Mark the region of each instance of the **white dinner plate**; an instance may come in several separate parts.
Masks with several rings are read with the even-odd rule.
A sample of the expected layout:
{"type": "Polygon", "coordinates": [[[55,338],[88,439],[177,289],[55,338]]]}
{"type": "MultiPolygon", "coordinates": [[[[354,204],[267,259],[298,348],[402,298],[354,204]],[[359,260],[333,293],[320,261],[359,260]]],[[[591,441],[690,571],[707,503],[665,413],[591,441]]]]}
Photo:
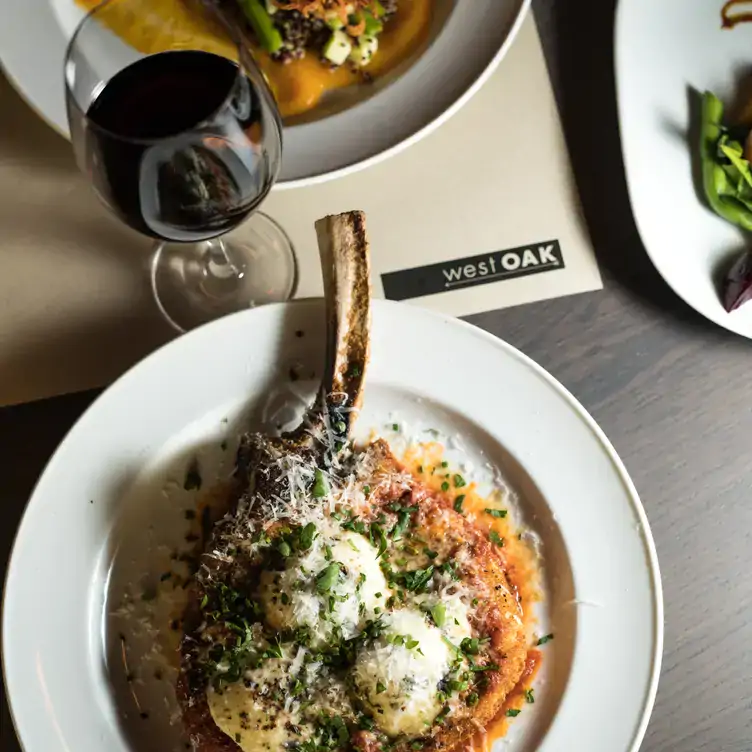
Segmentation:
{"type": "MultiPolygon", "coordinates": [[[[191,459],[200,456],[203,479],[229,475],[240,426],[262,427],[292,421],[315,384],[322,358],[324,320],[321,300],[264,307],[225,318],[181,337],[137,365],[99,397],[68,434],[41,477],[21,523],[8,571],[3,617],[3,652],[5,679],[16,729],[26,752],[168,751],[179,747],[178,733],[169,723],[174,698],[169,691],[150,688],[151,673],[134,668],[131,650],[148,651],[166,635],[158,631],[139,634],[134,612],[123,613],[117,603],[129,584],[165,571],[170,546],[186,533],[183,511],[192,501],[182,482],[191,459]],[[124,682],[119,632],[125,632],[135,684],[124,682]],[[139,718],[145,698],[151,692],[148,719],[139,718]],[[302,379],[288,379],[292,367],[302,379]]],[[[654,702],[662,650],[662,595],[655,549],[641,503],[625,469],[601,430],[571,395],[545,371],[512,347],[472,326],[413,307],[379,301],[374,304],[372,356],[358,429],[362,436],[375,428],[396,448],[411,437],[441,436],[448,447],[448,459],[488,490],[506,483],[511,514],[539,537],[546,596],[538,615],[541,633],[553,632],[555,638],[543,646],[543,670],[535,682],[536,698],[513,723],[504,750],[555,752],[577,748],[578,752],[626,752],[638,749],[654,702]]]]}
{"type": "MultiPolygon", "coordinates": [[[[284,156],[278,188],[310,184],[351,172],[391,155],[413,143],[458,111],[493,71],[510,46],[529,7],[531,0],[474,0],[462,3],[458,0],[436,0],[436,12],[429,42],[398,70],[373,85],[350,88],[344,102],[340,94],[336,113],[285,129],[284,156]]],[[[4,0],[0,25],[0,60],[12,82],[36,111],[61,134],[68,136],[62,71],[66,44],[83,14],[72,0],[4,0]]]]}
{"type": "Polygon", "coordinates": [[[695,177],[698,154],[698,91],[711,90],[726,102],[735,101],[741,76],[749,76],[752,45],[752,24],[742,24],[731,30],[721,28],[721,0],[620,0],[616,22],[615,54],[619,117],[625,167],[633,212],[643,243],[653,263],[672,289],[697,311],[724,328],[752,338],[752,305],[727,314],[719,297],[718,276],[748,244],[741,232],[708,209],[695,177]]]}

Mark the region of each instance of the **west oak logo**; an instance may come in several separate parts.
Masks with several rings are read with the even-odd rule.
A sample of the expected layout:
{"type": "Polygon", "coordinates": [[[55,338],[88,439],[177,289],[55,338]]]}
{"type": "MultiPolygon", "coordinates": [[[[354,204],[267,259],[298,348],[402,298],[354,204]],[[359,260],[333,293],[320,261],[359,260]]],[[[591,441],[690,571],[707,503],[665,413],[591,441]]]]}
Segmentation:
{"type": "Polygon", "coordinates": [[[402,300],[434,294],[564,268],[565,266],[559,242],[553,240],[473,257],[383,274],[382,278],[386,299],[402,300]]]}

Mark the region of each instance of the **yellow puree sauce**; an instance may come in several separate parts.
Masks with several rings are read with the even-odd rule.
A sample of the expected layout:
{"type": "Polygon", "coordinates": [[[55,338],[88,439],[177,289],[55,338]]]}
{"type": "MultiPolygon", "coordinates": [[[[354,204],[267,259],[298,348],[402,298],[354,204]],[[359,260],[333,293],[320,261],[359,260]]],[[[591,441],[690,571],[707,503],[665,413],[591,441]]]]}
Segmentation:
{"type": "MultiPolygon", "coordinates": [[[[192,47],[233,57],[227,42],[214,32],[204,19],[191,10],[182,0],[143,0],[143,12],[133,10],[133,4],[127,10],[114,5],[103,19],[108,27],[133,47],[146,54],[172,49],[183,43],[192,47]]],[[[266,75],[275,96],[284,119],[306,113],[317,106],[326,93],[362,82],[362,75],[345,65],[333,70],[323,65],[315,55],[306,54],[303,58],[284,64],[276,63],[259,50],[255,58],[266,75]]],[[[433,0],[401,0],[397,13],[392,17],[379,37],[379,50],[367,68],[368,74],[374,77],[384,75],[408,58],[416,48],[425,42],[429,30],[433,0]]],[[[101,0],[74,0],[78,5],[88,11],[100,4],[101,0]]]]}
{"type": "MultiPolygon", "coordinates": [[[[458,489],[453,481],[454,471],[442,466],[444,448],[438,441],[411,446],[402,459],[408,470],[435,493],[443,494],[454,500],[461,495],[463,513],[480,529],[488,533],[494,531],[504,541],[501,554],[505,561],[508,579],[517,591],[528,628],[536,621],[531,613],[533,605],[542,599],[537,561],[532,550],[520,537],[516,522],[511,516],[496,518],[485,513],[486,508],[503,509],[503,499],[482,497],[478,491],[477,484],[471,481],[458,489]]],[[[507,714],[508,709],[522,712],[528,703],[526,691],[532,689],[532,683],[543,660],[542,651],[536,648],[529,648],[525,668],[517,685],[507,698],[498,716],[476,734],[461,752],[491,752],[495,741],[505,736],[508,730],[510,718],[507,714]]]]}

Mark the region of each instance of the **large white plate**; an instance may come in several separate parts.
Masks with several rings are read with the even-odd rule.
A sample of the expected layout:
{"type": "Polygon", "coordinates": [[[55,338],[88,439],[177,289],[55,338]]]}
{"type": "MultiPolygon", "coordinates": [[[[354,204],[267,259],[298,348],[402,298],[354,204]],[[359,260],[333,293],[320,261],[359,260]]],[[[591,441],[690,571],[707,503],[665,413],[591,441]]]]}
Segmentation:
{"type": "Polygon", "coordinates": [[[621,0],[618,8],[615,43],[619,117],[625,166],[632,208],[643,243],[654,265],[674,291],[700,313],[724,328],[752,338],[752,305],[730,314],[723,309],[718,290],[718,275],[747,245],[741,232],[708,210],[696,179],[698,128],[697,92],[709,89],[727,102],[736,100],[738,83],[749,74],[752,24],[742,24],[732,30],[721,29],[721,0],[621,0]]]}
{"type": "MultiPolygon", "coordinates": [[[[198,452],[221,473],[230,472],[232,451],[220,452],[222,438],[234,439],[240,423],[277,422],[288,407],[283,393],[309,388],[287,378],[291,363],[314,384],[323,342],[323,307],[317,300],[261,308],[223,319],[180,338],[143,361],[107,390],[76,424],[53,457],[35,489],[19,530],[8,571],[3,619],[5,679],[15,725],[26,752],[171,750],[166,711],[139,720],[122,678],[109,605],[125,578],[141,576],[169,537],[184,535],[182,478],[189,458],[198,452]]],[[[624,752],[638,749],[654,699],[662,649],[662,595],[654,545],[638,495],[608,440],[587,413],[559,383],[518,351],[475,327],[412,307],[378,301],[374,307],[372,359],[359,429],[363,432],[399,423],[399,434],[387,434],[395,442],[430,427],[449,437],[451,461],[472,463],[466,474],[490,484],[503,480],[517,493],[516,511],[541,538],[547,592],[540,629],[556,634],[546,646],[543,673],[536,685],[537,701],[514,722],[507,749],[556,752],[576,746],[580,752],[624,752]]]]}
{"type": "MultiPolygon", "coordinates": [[[[292,187],[321,181],[365,167],[410,145],[456,112],[483,83],[503,57],[514,38],[530,5],[530,0],[474,0],[460,4],[458,0],[436,0],[437,13],[430,43],[415,61],[371,87],[359,87],[355,100],[347,101],[345,109],[322,119],[286,128],[283,166],[278,187],[292,187]]],[[[62,70],[65,46],[82,14],[72,0],[4,0],[0,25],[0,60],[11,80],[33,108],[51,125],[67,137],[62,70]]]]}

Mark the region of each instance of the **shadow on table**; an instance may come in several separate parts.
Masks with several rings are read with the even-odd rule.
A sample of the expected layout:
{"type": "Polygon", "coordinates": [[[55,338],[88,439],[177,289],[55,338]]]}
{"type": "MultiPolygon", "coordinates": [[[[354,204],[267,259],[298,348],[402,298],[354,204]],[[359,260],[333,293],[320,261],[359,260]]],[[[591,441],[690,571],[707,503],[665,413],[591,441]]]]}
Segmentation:
{"type": "Polygon", "coordinates": [[[585,217],[602,271],[625,288],[643,303],[660,310],[682,325],[714,332],[716,337],[722,331],[692,309],[675,295],[656,270],[644,249],[631,211],[622,157],[618,122],[614,65],[614,25],[617,0],[582,0],[578,2],[552,3],[546,22],[552,25],[547,34],[547,55],[553,78],[558,84],[555,89],[585,217]]]}

